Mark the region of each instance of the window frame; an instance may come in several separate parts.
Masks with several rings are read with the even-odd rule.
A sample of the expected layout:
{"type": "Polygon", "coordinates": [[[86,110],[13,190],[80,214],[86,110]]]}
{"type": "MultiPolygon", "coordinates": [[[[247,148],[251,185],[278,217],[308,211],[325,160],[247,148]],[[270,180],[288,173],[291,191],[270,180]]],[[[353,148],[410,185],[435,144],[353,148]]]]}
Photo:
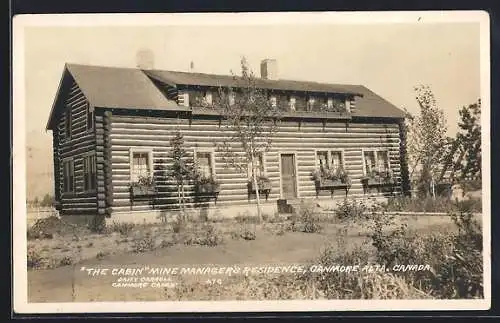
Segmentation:
{"type": "Polygon", "coordinates": [[[83,192],[95,192],[97,189],[97,166],[96,153],[94,152],[90,152],[82,155],[82,161],[83,183],[83,192]],[[90,173],[87,173],[90,175],[89,180],[89,187],[86,187],[87,180],[86,165],[85,167],[86,161],[86,159],[90,159],[90,163],[91,171],[90,173]],[[92,162],[93,160],[93,165],[95,170],[92,174],[92,162]],[[94,187],[92,187],[91,182],[92,184],[92,179],[94,180],[93,185],[94,183],[94,187]]]}
{"type": "Polygon", "coordinates": [[[339,152],[340,154],[340,161],[341,165],[340,166],[345,170],[346,170],[344,149],[325,149],[321,148],[323,149],[316,149],[314,150],[315,164],[317,169],[321,168],[320,167],[319,159],[318,157],[318,153],[326,153],[327,157],[327,166],[328,168],[332,167],[332,160],[333,160],[332,156],[334,152],[339,152]]]}
{"type": "Polygon", "coordinates": [[[88,102],[86,105],[86,112],[87,110],[86,119],[86,131],[88,132],[92,132],[95,128],[95,110],[93,107],[92,108],[88,102]],[[91,115],[90,121],[89,123],[89,118],[91,115]]]}
{"type": "Polygon", "coordinates": [[[234,106],[236,102],[236,96],[234,92],[230,92],[228,95],[228,102],[229,106],[234,106]]]}
{"type": "Polygon", "coordinates": [[[270,95],[269,99],[271,107],[273,107],[273,108],[277,107],[278,103],[278,99],[276,95],[270,95]]]}
{"type": "MultiPolygon", "coordinates": [[[[266,152],[260,152],[257,158],[261,159],[261,176],[263,177],[267,177],[266,157],[266,152]]],[[[248,162],[247,165],[247,178],[250,179],[251,179],[252,175],[252,166],[253,166],[251,162],[248,162]]]]}
{"type": "Polygon", "coordinates": [[[62,170],[63,174],[62,178],[63,182],[62,194],[74,194],[75,192],[75,182],[76,184],[75,177],[75,167],[74,157],[66,157],[68,158],[63,158],[62,163],[62,170]],[[71,167],[72,174],[71,178],[71,182],[68,177],[68,182],[66,179],[66,167],[65,167],[67,164],[72,166],[71,167]],[[71,183],[71,189],[70,191],[66,185],[66,183],[68,183],[68,187],[70,182],[71,183]]]}
{"type": "Polygon", "coordinates": [[[320,169],[320,160],[318,157],[318,153],[326,153],[326,165],[328,168],[330,164],[330,160],[329,151],[326,149],[315,149],[314,151],[315,165],[318,170],[320,169]]]}
{"type": "Polygon", "coordinates": [[[72,117],[73,119],[72,112],[72,107],[69,105],[67,105],[64,117],[64,126],[65,140],[70,140],[72,137],[72,117]]]}
{"type": "Polygon", "coordinates": [[[212,106],[213,104],[213,91],[209,90],[205,90],[203,94],[203,98],[204,104],[206,104],[208,106],[212,106]]]}
{"type": "Polygon", "coordinates": [[[292,95],[290,95],[288,101],[290,110],[295,111],[296,111],[296,96],[292,95]]]}
{"type": "Polygon", "coordinates": [[[130,183],[136,183],[136,182],[132,180],[133,176],[133,159],[134,153],[147,153],[147,162],[149,170],[149,172],[148,176],[152,178],[153,178],[154,173],[153,166],[153,149],[149,148],[130,148],[129,153],[129,171],[130,171],[129,175],[130,183]]]}
{"type": "Polygon", "coordinates": [[[190,105],[189,99],[190,100],[189,96],[189,92],[186,90],[180,90],[178,93],[178,98],[177,102],[182,106],[187,107],[191,106],[190,105]],[[182,103],[179,103],[179,98],[182,97],[182,103]]]}
{"type": "Polygon", "coordinates": [[[346,170],[345,157],[344,150],[342,149],[334,149],[328,151],[329,156],[330,168],[332,165],[333,157],[333,153],[340,153],[340,164],[339,166],[345,170],[346,170]]]}
{"type": "Polygon", "coordinates": [[[328,97],[327,100],[326,104],[328,109],[333,109],[333,97],[328,97]]]}
{"type": "Polygon", "coordinates": [[[196,171],[199,171],[198,162],[198,153],[209,153],[210,155],[210,166],[211,174],[210,174],[212,179],[216,179],[215,162],[215,150],[211,148],[195,148],[194,151],[194,158],[193,158],[196,171]]]}
{"type": "Polygon", "coordinates": [[[387,169],[385,170],[391,170],[392,168],[390,160],[390,153],[389,149],[378,149],[375,148],[371,149],[362,149],[362,156],[363,174],[366,176],[370,176],[367,172],[366,164],[365,159],[366,161],[365,154],[367,152],[373,152],[374,154],[375,162],[376,166],[375,166],[378,170],[379,154],[380,153],[386,153],[387,155],[387,169]]]}

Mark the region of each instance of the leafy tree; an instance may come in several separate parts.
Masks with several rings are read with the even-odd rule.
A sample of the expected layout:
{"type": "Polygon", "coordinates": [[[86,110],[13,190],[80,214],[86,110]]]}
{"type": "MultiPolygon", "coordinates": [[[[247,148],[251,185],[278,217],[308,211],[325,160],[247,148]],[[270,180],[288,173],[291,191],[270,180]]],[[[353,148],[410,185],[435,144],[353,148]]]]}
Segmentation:
{"type": "Polygon", "coordinates": [[[220,127],[225,133],[226,140],[216,146],[227,166],[242,172],[250,173],[256,195],[257,209],[259,222],[262,218],[262,214],[257,173],[258,162],[256,162],[260,155],[268,151],[272,145],[273,138],[279,127],[280,109],[278,104],[272,104],[269,92],[257,86],[254,74],[249,68],[247,61],[243,56],[241,60],[241,77],[234,76],[235,87],[219,87],[219,100],[215,107],[220,109],[225,122],[220,127]]]}
{"type": "Polygon", "coordinates": [[[170,140],[171,150],[169,156],[172,160],[171,164],[168,167],[168,176],[174,180],[177,186],[178,199],[178,203],[181,210],[184,214],[185,208],[185,194],[184,187],[185,183],[194,177],[194,165],[192,159],[184,147],[184,140],[183,136],[179,130],[174,133],[174,137],[170,140]]]}
{"type": "Polygon", "coordinates": [[[425,196],[430,194],[434,196],[434,184],[440,173],[440,166],[448,146],[446,122],[443,111],[438,107],[433,93],[429,86],[421,85],[415,87],[416,97],[420,110],[418,116],[410,116],[407,120],[408,141],[407,145],[409,162],[410,178],[413,178],[416,172],[419,172],[416,182],[419,193],[425,196]]]}
{"type": "Polygon", "coordinates": [[[458,163],[457,167],[460,171],[461,179],[481,179],[481,101],[479,100],[475,103],[471,104],[467,107],[463,106],[459,113],[461,119],[459,123],[459,132],[457,133],[456,140],[461,150],[463,158],[457,161],[458,163]]]}

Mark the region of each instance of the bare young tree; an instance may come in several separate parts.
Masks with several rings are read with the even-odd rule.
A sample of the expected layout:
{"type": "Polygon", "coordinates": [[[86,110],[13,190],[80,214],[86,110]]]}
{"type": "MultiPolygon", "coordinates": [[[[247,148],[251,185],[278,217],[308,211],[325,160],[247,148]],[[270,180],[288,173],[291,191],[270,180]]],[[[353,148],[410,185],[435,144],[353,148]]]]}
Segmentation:
{"type": "Polygon", "coordinates": [[[170,141],[171,150],[169,156],[172,160],[171,164],[168,167],[169,173],[168,171],[169,177],[175,181],[177,188],[177,192],[178,202],[182,215],[184,215],[185,209],[185,195],[184,186],[187,181],[193,178],[195,173],[194,164],[184,146],[184,140],[183,136],[179,130],[174,133],[174,137],[170,141]]]}
{"type": "Polygon", "coordinates": [[[437,105],[435,97],[429,86],[423,85],[415,86],[416,98],[420,110],[418,115],[407,118],[407,123],[408,139],[407,145],[408,153],[410,178],[414,178],[414,173],[418,171],[417,185],[419,193],[426,196],[430,194],[435,197],[434,188],[435,181],[439,174],[441,169],[440,164],[447,148],[446,123],[443,111],[437,105]]]}
{"type": "Polygon", "coordinates": [[[270,101],[269,92],[257,86],[257,79],[249,68],[246,58],[241,58],[241,77],[234,76],[234,86],[219,88],[219,99],[215,106],[221,110],[224,121],[221,126],[225,134],[225,140],[216,147],[227,166],[241,172],[250,173],[256,195],[258,218],[262,220],[262,212],[257,175],[258,167],[257,159],[271,148],[274,135],[278,129],[281,112],[279,106],[270,101]]]}

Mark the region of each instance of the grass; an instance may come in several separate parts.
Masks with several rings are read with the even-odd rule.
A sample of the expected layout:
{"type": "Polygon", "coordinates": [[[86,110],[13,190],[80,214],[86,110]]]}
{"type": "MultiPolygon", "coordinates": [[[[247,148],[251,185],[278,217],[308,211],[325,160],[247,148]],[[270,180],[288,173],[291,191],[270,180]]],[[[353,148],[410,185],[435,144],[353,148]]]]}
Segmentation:
{"type": "MultiPolygon", "coordinates": [[[[389,198],[387,202],[383,206],[384,210],[390,212],[428,212],[445,213],[454,212],[458,210],[457,202],[441,197],[420,199],[405,197],[397,197],[393,198],[389,198]]],[[[475,198],[469,199],[474,212],[482,212],[482,203],[481,199],[475,198]]]]}
{"type": "MultiPolygon", "coordinates": [[[[475,201],[455,203],[449,216],[420,217],[412,216],[397,216],[381,213],[366,215],[361,204],[345,201],[337,211],[335,220],[326,220],[319,217],[314,206],[303,204],[294,216],[287,218],[276,215],[265,216],[263,223],[255,223],[254,217],[242,216],[231,221],[211,222],[198,222],[182,221],[181,230],[175,230],[175,225],[112,225],[100,234],[88,232],[75,238],[75,231],[61,232],[53,239],[39,239],[28,243],[28,267],[34,270],[29,274],[33,300],[48,297],[44,288],[35,287],[53,279],[57,284],[63,284],[62,275],[54,271],[38,272],[34,269],[51,268],[107,259],[113,263],[162,263],[171,265],[200,264],[269,264],[298,263],[328,267],[335,264],[383,263],[390,269],[395,264],[431,264],[432,270],[416,272],[360,272],[347,274],[340,272],[310,272],[299,274],[232,276],[223,278],[223,283],[209,285],[199,280],[181,279],[175,288],[139,292],[119,291],[102,286],[98,289],[102,300],[115,300],[135,296],[129,300],[178,299],[201,300],[232,299],[405,299],[446,298],[476,298],[482,296],[482,279],[480,227],[471,213],[478,208],[475,201]]],[[[79,286],[79,296],[84,297],[93,293],[85,284],[79,286]]],[[[60,295],[54,286],[53,295],[60,295]]]]}

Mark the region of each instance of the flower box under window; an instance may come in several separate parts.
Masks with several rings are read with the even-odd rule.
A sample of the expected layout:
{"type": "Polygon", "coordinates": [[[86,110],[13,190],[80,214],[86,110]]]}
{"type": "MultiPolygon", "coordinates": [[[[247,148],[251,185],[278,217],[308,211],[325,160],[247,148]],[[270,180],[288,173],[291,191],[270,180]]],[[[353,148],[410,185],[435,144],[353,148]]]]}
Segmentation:
{"type": "MultiPolygon", "coordinates": [[[[259,178],[257,181],[257,186],[258,184],[259,191],[271,190],[272,186],[272,185],[271,181],[267,178],[259,178]]],[[[250,186],[250,190],[254,192],[255,190],[254,183],[253,179],[250,179],[249,182],[250,186]]]]}
{"type": "Polygon", "coordinates": [[[156,190],[154,185],[133,185],[131,186],[132,194],[135,197],[143,197],[152,196],[156,194],[156,190]]]}
{"type": "Polygon", "coordinates": [[[312,176],[315,183],[316,191],[316,195],[318,198],[320,190],[326,190],[330,191],[332,198],[335,190],[341,189],[345,190],[346,197],[351,186],[350,180],[347,172],[341,167],[334,170],[329,168],[323,169],[322,171],[318,170],[313,172],[312,176]]]}
{"type": "MultiPolygon", "coordinates": [[[[260,193],[264,194],[267,202],[268,198],[270,192],[272,188],[272,182],[266,177],[261,177],[257,179],[257,183],[258,187],[260,193]]],[[[248,189],[249,191],[248,198],[250,198],[250,194],[255,194],[256,190],[253,178],[250,178],[248,182],[248,189]]]]}
{"type": "Polygon", "coordinates": [[[199,194],[216,194],[220,192],[220,184],[216,183],[212,183],[210,182],[208,183],[196,183],[196,192],[199,194]]]}
{"type": "Polygon", "coordinates": [[[380,172],[375,172],[369,176],[364,176],[361,180],[365,194],[372,188],[376,188],[378,192],[385,191],[389,191],[387,192],[393,193],[394,187],[396,184],[396,182],[390,171],[384,171],[380,172]]]}

